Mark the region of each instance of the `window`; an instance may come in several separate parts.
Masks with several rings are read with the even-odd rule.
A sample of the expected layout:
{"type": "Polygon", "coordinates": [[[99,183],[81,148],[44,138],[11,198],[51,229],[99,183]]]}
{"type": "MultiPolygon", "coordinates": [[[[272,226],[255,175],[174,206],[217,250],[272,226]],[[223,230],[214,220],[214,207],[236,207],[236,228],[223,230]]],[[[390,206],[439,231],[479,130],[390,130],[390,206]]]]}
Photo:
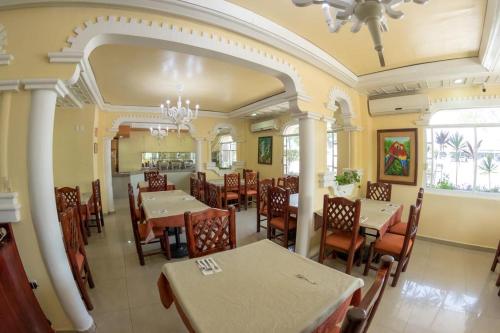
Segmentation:
{"type": "Polygon", "coordinates": [[[476,108],[474,109],[445,110],[437,112],[431,119],[429,128],[426,129],[426,186],[430,188],[476,192],[487,192],[500,193],[500,109],[490,108],[476,108]]]}
{"type": "Polygon", "coordinates": [[[219,168],[225,169],[229,169],[236,160],[236,142],[233,142],[232,135],[223,135],[220,139],[220,147],[219,168]]]}
{"type": "Polygon", "coordinates": [[[284,154],[283,158],[284,168],[284,174],[299,174],[299,167],[300,163],[299,156],[299,125],[297,124],[286,127],[283,133],[284,135],[284,154]]]}
{"type": "Polygon", "coordinates": [[[327,167],[328,171],[334,173],[336,176],[338,169],[338,137],[337,133],[334,129],[334,124],[328,122],[327,127],[327,167]]]}

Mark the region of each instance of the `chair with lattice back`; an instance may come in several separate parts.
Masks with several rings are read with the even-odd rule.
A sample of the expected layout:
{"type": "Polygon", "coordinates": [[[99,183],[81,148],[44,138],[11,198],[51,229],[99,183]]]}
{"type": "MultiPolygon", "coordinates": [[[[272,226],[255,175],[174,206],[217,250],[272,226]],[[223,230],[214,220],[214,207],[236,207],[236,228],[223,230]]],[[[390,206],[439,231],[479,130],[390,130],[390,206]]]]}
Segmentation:
{"type": "Polygon", "coordinates": [[[59,218],[63,234],[63,238],[68,259],[76,282],[87,309],[92,310],[93,306],[86,288],[86,284],[87,282],[90,288],[94,288],[94,284],[89,265],[87,261],[86,253],[81,235],[79,224],[77,207],[73,206],[69,206],[65,211],[59,214],[59,218]]]}
{"type": "Polygon", "coordinates": [[[267,210],[268,214],[267,221],[267,235],[268,239],[276,239],[281,241],[283,246],[287,248],[295,243],[295,239],[294,238],[297,225],[296,219],[292,218],[289,213],[290,189],[278,187],[273,187],[268,189],[267,210]],[[282,233],[277,233],[278,230],[282,233]]]}
{"type": "Polygon", "coordinates": [[[88,243],[87,237],[90,236],[90,230],[88,224],[88,217],[87,210],[83,209],[81,203],[80,190],[78,185],[74,188],[69,187],[55,188],[56,204],[58,195],[62,196],[64,198],[65,206],[70,207],[76,207],[77,209],[80,227],[83,241],[86,246],[88,243]]]}
{"type": "Polygon", "coordinates": [[[148,182],[150,178],[150,177],[154,176],[158,176],[159,174],[159,170],[149,170],[144,172],[144,181],[148,182]]]}
{"type": "Polygon", "coordinates": [[[168,184],[167,179],[167,175],[159,175],[159,174],[155,176],[150,176],[148,183],[148,192],[166,191],[168,190],[167,185],[168,184]]]}
{"type": "MultiPolygon", "coordinates": [[[[393,223],[389,228],[389,233],[396,234],[404,236],[406,233],[408,223],[403,221],[399,219],[393,223]]],[[[424,193],[424,189],[420,187],[419,193],[418,191],[416,202],[416,206],[422,205],[424,193]]],[[[420,217],[420,210],[419,215],[418,214],[416,223],[418,227],[418,225],[420,217]]]]}
{"type": "Polygon", "coordinates": [[[188,250],[190,259],[236,248],[235,207],[229,207],[229,210],[224,210],[211,208],[204,211],[195,213],[187,212],[184,215],[188,250]]]}
{"type": "MultiPolygon", "coordinates": [[[[102,200],[100,184],[100,180],[98,179],[92,182],[92,203],[90,207],[90,214],[95,216],[96,223],[99,224],[99,221],[101,226],[104,226],[103,210],[102,205],[102,200]]],[[[98,225],[98,229],[100,233],[100,228],[98,225]]]]}
{"type": "Polygon", "coordinates": [[[360,199],[354,202],[342,197],[337,197],[331,198],[325,194],[323,208],[323,222],[320,247],[319,262],[322,263],[327,255],[326,252],[329,249],[333,250],[334,255],[338,252],[347,254],[346,273],[350,274],[354,260],[355,254],[359,251],[359,256],[358,265],[360,265],[365,243],[365,238],[359,234],[359,223],[361,207],[360,199]]]}
{"type": "Polygon", "coordinates": [[[256,208],[257,216],[257,232],[260,232],[261,227],[264,228],[268,227],[261,225],[261,222],[267,220],[267,208],[268,192],[269,188],[275,187],[275,178],[270,178],[272,179],[267,179],[259,180],[257,188],[257,203],[256,201],[257,209],[256,208]]]}
{"type": "Polygon", "coordinates": [[[284,181],[284,185],[286,188],[290,188],[291,194],[299,193],[299,176],[287,176],[284,181]]]}
{"type": "Polygon", "coordinates": [[[254,172],[247,170],[244,174],[244,182],[243,187],[241,190],[241,195],[244,199],[244,204],[245,210],[248,210],[249,198],[256,197],[257,195],[257,189],[259,181],[259,174],[258,172],[254,172]]]}
{"type": "Polygon", "coordinates": [[[367,185],[366,198],[369,199],[381,201],[391,201],[392,184],[379,182],[373,183],[369,181],[368,180],[367,185]]]}
{"type": "Polygon", "coordinates": [[[205,192],[207,191],[208,185],[206,178],[206,173],[204,172],[197,172],[197,177],[199,181],[200,179],[201,184],[201,188],[199,193],[201,197],[201,200],[199,201],[206,202],[207,198],[205,192]]]}
{"type": "Polygon", "coordinates": [[[240,211],[241,203],[241,199],[240,195],[241,189],[241,181],[239,173],[234,173],[230,174],[224,174],[224,186],[222,196],[223,194],[223,204],[225,208],[228,208],[228,202],[232,201],[234,205],[238,205],[238,211],[240,211]]]}
{"type": "Polygon", "coordinates": [[[222,196],[221,187],[215,184],[209,183],[208,185],[208,189],[206,193],[207,194],[206,199],[206,204],[211,207],[214,208],[222,209],[222,196]]]}

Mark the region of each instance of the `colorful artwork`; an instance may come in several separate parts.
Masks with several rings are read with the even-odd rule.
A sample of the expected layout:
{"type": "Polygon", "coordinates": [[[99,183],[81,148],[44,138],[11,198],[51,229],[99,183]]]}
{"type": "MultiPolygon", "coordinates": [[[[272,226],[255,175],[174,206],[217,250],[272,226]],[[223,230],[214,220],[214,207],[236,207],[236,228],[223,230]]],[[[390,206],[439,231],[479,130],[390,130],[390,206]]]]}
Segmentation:
{"type": "Polygon", "coordinates": [[[271,165],[272,163],[272,141],[273,137],[271,136],[267,136],[269,137],[259,137],[258,140],[258,163],[261,164],[266,164],[271,165]]]}
{"type": "Polygon", "coordinates": [[[382,182],[399,184],[412,185],[416,185],[417,157],[417,129],[393,129],[389,130],[378,130],[378,181],[382,182]]]}
{"type": "Polygon", "coordinates": [[[408,176],[409,172],[410,150],[410,137],[392,137],[388,138],[385,138],[384,143],[385,158],[384,165],[384,174],[387,175],[404,176],[408,176]]]}

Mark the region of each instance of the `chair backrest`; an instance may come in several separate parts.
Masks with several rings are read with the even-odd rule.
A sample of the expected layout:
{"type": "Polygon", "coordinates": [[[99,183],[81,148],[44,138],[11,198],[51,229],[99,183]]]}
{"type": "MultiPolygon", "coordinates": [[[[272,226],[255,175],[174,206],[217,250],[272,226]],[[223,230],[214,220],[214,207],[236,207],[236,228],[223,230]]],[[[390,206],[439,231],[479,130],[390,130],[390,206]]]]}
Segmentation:
{"type": "Polygon", "coordinates": [[[234,207],[229,207],[229,210],[224,210],[211,208],[204,211],[195,213],[187,212],[184,215],[188,250],[190,259],[235,248],[236,244],[235,212],[234,207]]]}
{"type": "Polygon", "coordinates": [[[132,185],[128,182],[128,192],[129,204],[132,227],[134,235],[134,237],[138,237],[139,236],[138,225],[138,217],[136,213],[136,210],[135,199],[132,185]]]}
{"type": "Polygon", "coordinates": [[[403,244],[402,249],[400,255],[400,259],[406,256],[408,252],[410,245],[410,241],[414,242],[415,240],[418,228],[418,221],[420,214],[422,202],[420,198],[417,205],[411,205],[409,214],[407,227],[403,244]]]}
{"type": "Polygon", "coordinates": [[[197,200],[201,201],[204,199],[202,193],[203,185],[201,180],[195,178],[195,179],[192,180],[192,190],[191,188],[192,194],[190,195],[194,196],[197,200]]]}
{"type": "Polygon", "coordinates": [[[283,217],[287,222],[289,213],[290,189],[286,188],[278,187],[273,187],[268,189],[268,198],[267,202],[268,216],[268,223],[272,217],[283,217]]]}
{"type": "Polygon", "coordinates": [[[248,171],[244,173],[244,191],[245,193],[250,190],[257,190],[258,185],[259,181],[259,172],[248,171]]]}
{"type": "Polygon", "coordinates": [[[62,194],[57,191],[55,191],[56,208],[58,213],[62,213],[68,206],[68,205],[65,198],[62,194]]]}
{"type": "Polygon", "coordinates": [[[327,195],[324,196],[323,213],[323,226],[325,236],[326,234],[326,230],[334,230],[344,232],[352,233],[352,241],[354,242],[359,232],[359,220],[361,208],[361,204],[360,200],[352,201],[342,197],[333,197],[331,198],[327,195]]]}
{"type": "Polygon", "coordinates": [[[267,209],[268,191],[270,188],[275,187],[275,180],[276,179],[272,178],[271,179],[267,179],[259,180],[258,186],[257,189],[257,214],[267,214],[267,209]]]}
{"type": "Polygon", "coordinates": [[[150,176],[148,183],[148,191],[151,192],[162,191],[166,191],[167,189],[167,175],[160,175],[158,174],[154,176],[150,176]]]}
{"type": "Polygon", "coordinates": [[[242,172],[243,178],[245,178],[245,174],[248,172],[253,172],[253,170],[251,169],[243,169],[242,172]]]}
{"type": "Polygon", "coordinates": [[[280,177],[277,179],[277,183],[276,186],[281,187],[285,188],[283,187],[285,187],[285,182],[287,181],[285,181],[287,176],[285,175],[284,177],[280,177]]]}
{"type": "Polygon", "coordinates": [[[383,295],[390,276],[392,266],[394,261],[393,257],[385,255],[381,258],[382,263],[377,273],[376,279],[362,300],[359,306],[349,309],[345,319],[343,322],[340,332],[343,333],[366,333],[376,312],[383,295]]]}
{"type": "Polygon", "coordinates": [[[63,234],[63,238],[65,245],[66,250],[70,263],[73,269],[75,269],[78,267],[77,260],[77,254],[79,253],[85,256],[85,251],[82,238],[80,232],[77,207],[71,206],[66,209],[66,210],[59,214],[59,218],[63,234]]]}
{"type": "Polygon", "coordinates": [[[225,174],[224,177],[224,187],[226,192],[232,192],[234,191],[239,193],[241,188],[241,184],[240,175],[239,173],[234,173],[230,174],[225,174]]]}
{"type": "Polygon", "coordinates": [[[197,172],[197,176],[199,180],[203,182],[204,185],[206,182],[206,173],[204,172],[197,172]]]}
{"type": "Polygon", "coordinates": [[[220,186],[213,184],[209,183],[207,186],[208,190],[207,189],[206,199],[207,197],[206,204],[209,206],[213,208],[217,208],[221,209],[222,207],[222,203],[221,190],[220,186]]]}
{"type": "Polygon", "coordinates": [[[418,198],[419,198],[423,199],[424,193],[424,188],[421,187],[419,190],[417,197],[418,198]]]}
{"type": "Polygon", "coordinates": [[[291,189],[291,194],[299,193],[299,176],[287,176],[284,181],[284,186],[291,189]]]}
{"type": "Polygon", "coordinates": [[[366,198],[369,199],[381,201],[391,201],[392,184],[384,183],[379,182],[375,183],[368,181],[367,184],[366,198]]]}
{"type": "Polygon", "coordinates": [[[96,211],[102,209],[102,201],[101,196],[100,183],[99,179],[96,180],[92,182],[92,183],[93,203],[96,211]]]}
{"type": "Polygon", "coordinates": [[[151,176],[155,176],[159,175],[159,170],[149,170],[144,172],[144,181],[148,182],[151,176]]]}
{"type": "Polygon", "coordinates": [[[56,186],[55,190],[56,196],[57,199],[57,195],[61,195],[64,199],[65,205],[62,209],[64,209],[64,207],[76,207],[78,213],[77,218],[79,222],[81,214],[82,210],[81,205],[80,191],[79,186],[74,187],[76,188],[67,187],[57,188],[56,186]]]}

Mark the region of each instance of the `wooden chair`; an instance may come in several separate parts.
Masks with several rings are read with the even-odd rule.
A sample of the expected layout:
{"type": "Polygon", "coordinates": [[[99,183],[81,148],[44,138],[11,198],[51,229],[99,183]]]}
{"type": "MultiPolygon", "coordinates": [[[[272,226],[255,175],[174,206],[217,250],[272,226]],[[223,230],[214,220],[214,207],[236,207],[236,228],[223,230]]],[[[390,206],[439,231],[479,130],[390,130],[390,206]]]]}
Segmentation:
{"type": "Polygon", "coordinates": [[[267,220],[267,208],[268,192],[269,188],[275,187],[275,178],[270,178],[272,179],[267,179],[259,180],[257,188],[257,204],[256,202],[257,208],[256,210],[257,214],[257,232],[260,232],[261,227],[263,228],[267,228],[267,226],[262,226],[261,223],[262,221],[267,220]]]}
{"type": "Polygon", "coordinates": [[[56,207],[58,214],[64,212],[68,207],[68,205],[66,201],[64,196],[60,193],[56,191],[55,192],[56,207]]]}
{"type": "Polygon", "coordinates": [[[214,184],[208,184],[208,187],[206,204],[211,207],[214,208],[222,209],[222,200],[221,187],[214,184]]]}
{"type": "Polygon", "coordinates": [[[244,205],[246,211],[248,208],[249,198],[258,196],[257,195],[257,189],[259,181],[259,174],[258,172],[246,171],[244,174],[244,184],[242,189],[241,190],[241,195],[244,199],[244,205]]]}
{"type": "Polygon", "coordinates": [[[299,193],[299,177],[297,176],[287,176],[284,181],[284,185],[286,188],[290,188],[291,192],[291,194],[299,193]]]}
{"type": "Polygon", "coordinates": [[[495,271],[498,264],[500,260],[499,261],[500,251],[500,241],[499,241],[495,256],[491,267],[491,271],[493,272],[495,271]]]}
{"type": "Polygon", "coordinates": [[[78,185],[74,188],[68,187],[59,188],[55,188],[56,203],[58,194],[64,197],[64,201],[67,207],[76,207],[78,213],[78,219],[80,226],[83,241],[86,246],[88,243],[87,237],[90,236],[90,229],[88,225],[88,215],[87,211],[82,208],[81,205],[80,190],[78,185]]]}
{"type": "Polygon", "coordinates": [[[367,185],[366,198],[369,199],[381,201],[391,201],[392,184],[379,182],[373,183],[369,181],[368,180],[367,185]]]}
{"type": "Polygon", "coordinates": [[[223,200],[224,207],[228,209],[228,201],[237,201],[236,205],[238,206],[238,211],[240,211],[241,205],[241,200],[240,196],[241,188],[241,181],[239,173],[234,173],[230,174],[225,174],[224,177],[223,200]]]}
{"type": "Polygon", "coordinates": [[[359,249],[359,256],[358,265],[360,265],[363,256],[363,252],[365,244],[365,237],[359,234],[359,222],[361,207],[361,201],[357,200],[354,202],[342,197],[330,198],[325,194],[323,208],[323,223],[320,247],[319,262],[323,264],[327,249],[332,249],[334,255],[338,252],[344,253],[348,255],[346,266],[346,274],[350,274],[354,260],[355,254],[359,249]]]}
{"type": "Polygon", "coordinates": [[[139,209],[136,208],[134,195],[132,186],[129,182],[128,187],[129,204],[132,226],[137,253],[141,265],[145,264],[144,257],[164,253],[169,261],[171,257],[170,250],[170,246],[168,238],[168,229],[163,230],[158,228],[153,228],[155,239],[147,243],[148,244],[160,242],[161,251],[153,251],[145,253],[142,248],[142,246],[146,245],[147,232],[147,228],[146,224],[140,223],[140,215],[139,209]]]}
{"type": "MultiPolygon", "coordinates": [[[[406,234],[407,226],[408,226],[407,222],[399,221],[390,226],[389,231],[391,233],[400,235],[404,236],[406,234]]],[[[421,187],[418,193],[416,202],[416,206],[421,205],[423,201],[424,189],[422,188],[421,187]]],[[[419,214],[417,217],[417,227],[419,222],[420,216],[420,212],[419,210],[419,214]]]]}
{"type": "Polygon", "coordinates": [[[205,193],[207,190],[208,184],[206,180],[206,173],[204,172],[197,172],[198,181],[199,179],[201,182],[201,192],[200,190],[201,200],[199,201],[206,202],[207,199],[205,193]]]}
{"type": "Polygon", "coordinates": [[[236,248],[235,207],[229,207],[229,210],[224,210],[211,208],[204,211],[195,213],[187,212],[184,215],[188,250],[190,259],[203,256],[218,252],[236,248]]]}
{"type": "Polygon", "coordinates": [[[285,248],[287,248],[295,243],[293,236],[296,230],[297,225],[297,221],[290,216],[289,211],[290,189],[286,188],[286,189],[279,187],[273,187],[268,189],[267,210],[267,239],[278,239],[282,238],[282,243],[285,248]],[[276,230],[280,231],[282,234],[276,234],[276,230]]]}
{"type": "Polygon", "coordinates": [[[285,175],[284,177],[279,177],[277,180],[277,184],[276,186],[284,188],[285,187],[286,177],[289,177],[285,175]]]}
{"type": "Polygon", "coordinates": [[[70,206],[63,212],[59,214],[59,219],[62,227],[63,237],[67,255],[74,278],[86,307],[89,311],[94,309],[86,288],[86,284],[87,282],[90,288],[94,288],[94,283],[88,263],[79,225],[78,212],[77,207],[73,206],[70,206]]]}
{"type": "MultiPolygon", "coordinates": [[[[90,213],[89,220],[94,215],[96,224],[95,227],[97,227],[99,233],[101,232],[101,228],[104,224],[102,209],[102,202],[101,197],[100,184],[99,180],[97,180],[92,182],[92,200],[89,206],[89,215],[90,213]]],[[[95,225],[89,225],[89,227],[93,227],[95,225]]]]}
{"type": "Polygon", "coordinates": [[[341,327],[334,329],[334,332],[347,333],[366,333],[378,308],[386,287],[394,260],[391,256],[383,256],[381,259],[382,263],[380,269],[378,270],[376,279],[362,300],[359,306],[349,309],[341,327]]]}
{"type": "Polygon", "coordinates": [[[248,172],[253,172],[253,170],[251,169],[242,169],[243,180],[245,178],[245,174],[248,172]]]}
{"type": "Polygon", "coordinates": [[[144,181],[149,182],[150,177],[154,176],[158,176],[159,174],[159,170],[149,170],[144,172],[144,181]]]}
{"type": "Polygon", "coordinates": [[[148,191],[151,192],[162,191],[166,191],[168,190],[167,183],[168,185],[167,179],[167,175],[162,175],[164,176],[157,174],[159,175],[154,175],[149,177],[148,184],[148,191]]]}
{"type": "Polygon", "coordinates": [[[417,223],[420,212],[422,206],[420,201],[420,205],[411,205],[408,222],[408,227],[405,236],[395,234],[387,233],[381,238],[378,239],[370,244],[370,251],[368,259],[365,266],[364,273],[365,277],[368,273],[369,269],[376,269],[371,265],[374,254],[389,255],[393,256],[398,263],[392,282],[392,286],[396,287],[401,272],[405,272],[407,268],[410,259],[418,228],[418,224],[417,223]]]}
{"type": "Polygon", "coordinates": [[[196,178],[192,180],[192,188],[191,190],[192,194],[190,194],[198,200],[203,202],[204,198],[203,197],[203,188],[202,181],[196,178]]]}

